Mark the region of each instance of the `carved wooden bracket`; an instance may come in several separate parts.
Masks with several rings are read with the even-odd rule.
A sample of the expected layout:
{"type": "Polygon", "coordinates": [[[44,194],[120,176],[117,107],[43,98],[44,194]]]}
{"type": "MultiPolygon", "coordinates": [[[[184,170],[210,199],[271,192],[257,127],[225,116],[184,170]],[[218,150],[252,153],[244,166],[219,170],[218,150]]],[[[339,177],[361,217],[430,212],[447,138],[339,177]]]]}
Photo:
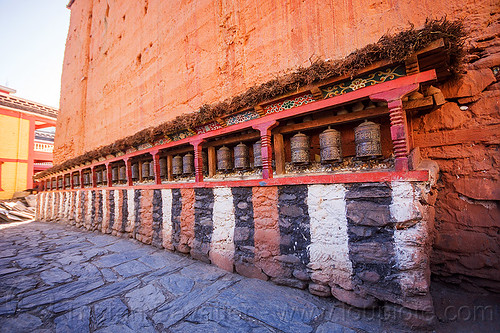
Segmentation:
{"type": "Polygon", "coordinates": [[[262,179],[268,179],[273,177],[272,162],[272,155],[271,134],[271,130],[277,126],[278,126],[278,122],[275,120],[270,120],[270,121],[257,124],[253,125],[252,127],[260,132],[261,138],[261,148],[262,170],[262,179]]]}
{"type": "Polygon", "coordinates": [[[194,157],[195,177],[195,182],[203,182],[203,169],[202,148],[202,144],[204,141],[204,139],[198,139],[190,141],[190,144],[193,145],[194,149],[194,157]]]}

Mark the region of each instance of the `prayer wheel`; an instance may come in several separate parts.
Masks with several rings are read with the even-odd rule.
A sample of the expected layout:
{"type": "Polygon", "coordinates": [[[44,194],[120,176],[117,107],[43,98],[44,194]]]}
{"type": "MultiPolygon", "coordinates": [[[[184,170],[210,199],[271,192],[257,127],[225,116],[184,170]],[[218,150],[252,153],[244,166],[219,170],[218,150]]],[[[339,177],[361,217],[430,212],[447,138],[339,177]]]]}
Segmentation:
{"type": "Polygon", "coordinates": [[[234,147],[234,168],[237,169],[241,170],[248,169],[249,165],[249,150],[248,148],[245,144],[241,143],[234,147]]]}
{"type": "Polygon", "coordinates": [[[254,163],[254,167],[262,167],[261,150],[262,146],[261,145],[261,141],[259,140],[253,144],[254,163]]]}
{"type": "Polygon", "coordinates": [[[172,167],[173,171],[173,175],[181,175],[183,171],[183,160],[181,156],[179,155],[178,155],[173,158],[172,167]]]}
{"type": "Polygon", "coordinates": [[[161,158],[159,159],[160,169],[160,177],[166,177],[167,175],[167,162],[166,158],[161,158]]]}
{"type": "Polygon", "coordinates": [[[308,164],[310,160],[310,154],[309,150],[310,146],[309,141],[309,137],[304,134],[299,132],[291,138],[290,145],[291,143],[291,163],[299,165],[304,164],[308,164]]]}
{"type": "Polygon", "coordinates": [[[54,178],[51,182],[51,188],[54,189],[56,188],[56,181],[54,178]]]}
{"type": "Polygon", "coordinates": [[[220,170],[225,170],[223,171],[229,170],[232,168],[231,161],[231,152],[229,148],[224,146],[217,150],[217,168],[220,170]]]}
{"type": "Polygon", "coordinates": [[[97,184],[101,184],[102,182],[102,174],[100,170],[97,170],[96,173],[96,178],[97,184]]]}
{"type": "Polygon", "coordinates": [[[149,164],[149,175],[150,179],[154,180],[155,178],[155,172],[154,161],[150,161],[149,164]]]}
{"type": "Polygon", "coordinates": [[[58,185],[58,189],[62,189],[62,178],[59,178],[57,183],[58,185]]]}
{"type": "Polygon", "coordinates": [[[79,186],[79,179],[78,174],[74,174],[73,177],[73,185],[75,186],[79,186]]]}
{"type": "Polygon", "coordinates": [[[118,167],[113,167],[111,171],[112,171],[112,182],[117,182],[119,180],[118,173],[118,167]]]}
{"type": "Polygon", "coordinates": [[[319,136],[321,163],[336,162],[342,162],[341,133],[329,127],[319,135],[319,136]]]}
{"type": "Polygon", "coordinates": [[[183,173],[186,174],[193,174],[194,172],[194,159],[193,154],[189,153],[185,154],[187,155],[184,155],[182,160],[183,162],[183,173]]]}
{"type": "Polygon", "coordinates": [[[146,161],[147,162],[143,162],[142,165],[141,175],[143,180],[146,179],[148,179],[150,175],[150,169],[149,171],[150,163],[146,161]]]}
{"type": "Polygon", "coordinates": [[[126,180],[126,167],[124,166],[120,166],[119,171],[119,178],[120,182],[126,182],[127,178],[126,180]]]}
{"type": "Polygon", "coordinates": [[[354,129],[355,134],[356,152],[356,158],[372,158],[377,157],[382,155],[381,150],[380,125],[366,120],[361,124],[354,129]]]}
{"type": "Polygon", "coordinates": [[[139,178],[139,168],[138,163],[134,163],[134,165],[133,163],[131,167],[132,175],[132,180],[138,180],[139,178]]]}
{"type": "Polygon", "coordinates": [[[65,187],[68,188],[69,188],[71,184],[70,183],[70,175],[66,175],[68,176],[65,176],[65,187]]]}

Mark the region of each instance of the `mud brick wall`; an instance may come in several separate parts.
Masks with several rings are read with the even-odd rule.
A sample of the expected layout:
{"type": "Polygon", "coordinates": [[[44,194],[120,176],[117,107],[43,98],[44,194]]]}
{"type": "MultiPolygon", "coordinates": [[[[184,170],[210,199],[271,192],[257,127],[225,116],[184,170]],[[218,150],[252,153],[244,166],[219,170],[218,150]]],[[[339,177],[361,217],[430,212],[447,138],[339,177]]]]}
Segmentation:
{"type": "Polygon", "coordinates": [[[351,305],[366,308],[386,302],[417,311],[432,311],[432,302],[429,294],[430,276],[430,257],[433,223],[428,204],[429,183],[411,182],[311,185],[296,185],[272,187],[233,187],[182,189],[150,189],[82,190],[41,193],[37,210],[38,219],[44,221],[56,221],[116,235],[134,238],[143,243],[170,250],[189,254],[194,258],[249,277],[272,281],[278,284],[308,290],[317,296],[332,296],[351,305]]]}

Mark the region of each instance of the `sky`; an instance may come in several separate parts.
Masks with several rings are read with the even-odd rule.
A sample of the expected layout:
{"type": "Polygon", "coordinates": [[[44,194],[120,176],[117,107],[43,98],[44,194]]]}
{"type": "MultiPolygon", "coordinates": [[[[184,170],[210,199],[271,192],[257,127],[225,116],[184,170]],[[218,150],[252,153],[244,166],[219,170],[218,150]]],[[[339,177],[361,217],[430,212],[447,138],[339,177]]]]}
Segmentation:
{"type": "Polygon", "coordinates": [[[63,62],[65,45],[69,24],[70,10],[65,7],[70,0],[0,0],[0,30],[1,34],[0,51],[0,84],[18,91],[13,95],[43,104],[58,108],[59,104],[62,66],[63,62]]]}

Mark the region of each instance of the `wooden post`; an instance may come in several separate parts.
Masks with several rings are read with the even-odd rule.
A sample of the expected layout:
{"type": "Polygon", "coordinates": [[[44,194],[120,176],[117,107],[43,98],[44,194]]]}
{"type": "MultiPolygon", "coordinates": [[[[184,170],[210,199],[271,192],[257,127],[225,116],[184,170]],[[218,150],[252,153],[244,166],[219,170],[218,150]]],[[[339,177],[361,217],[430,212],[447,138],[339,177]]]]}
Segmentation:
{"type": "Polygon", "coordinates": [[[408,159],[409,149],[408,128],[407,124],[406,113],[403,109],[402,98],[406,95],[418,89],[420,84],[416,83],[376,94],[370,96],[371,101],[387,101],[390,114],[391,126],[391,137],[393,144],[395,159],[395,171],[408,171],[409,169],[408,159]]]}
{"type": "Polygon", "coordinates": [[[80,171],[80,188],[84,189],[82,188],[84,188],[84,173],[82,168],[80,171]]]}
{"type": "Polygon", "coordinates": [[[214,177],[216,173],[217,162],[216,157],[216,152],[215,147],[211,146],[209,147],[208,148],[208,154],[207,158],[208,168],[208,173],[209,177],[214,177]]]}
{"type": "Polygon", "coordinates": [[[173,173],[173,157],[172,155],[168,155],[167,158],[167,179],[168,181],[172,181],[174,180],[173,173]]]}
{"type": "Polygon", "coordinates": [[[159,155],[159,150],[154,150],[150,152],[153,157],[153,161],[152,161],[154,168],[153,167],[154,172],[155,184],[161,184],[160,166],[159,161],[160,156],[159,155]]]}
{"type": "Polygon", "coordinates": [[[280,175],[285,173],[285,155],[284,144],[283,135],[281,134],[275,134],[273,135],[274,139],[274,149],[276,168],[276,175],[280,175]]]}
{"type": "Polygon", "coordinates": [[[74,189],[74,184],[73,173],[71,172],[69,173],[70,177],[70,189],[74,189]]]}
{"type": "Polygon", "coordinates": [[[198,139],[190,142],[192,146],[193,144],[194,150],[194,157],[195,177],[195,181],[198,182],[203,182],[203,166],[202,151],[202,147],[201,143],[203,142],[203,139],[198,139]]]}
{"type": "Polygon", "coordinates": [[[273,174],[272,165],[272,155],[271,134],[271,130],[279,124],[276,120],[271,120],[267,122],[254,125],[253,128],[259,131],[261,136],[261,148],[262,170],[262,175],[263,179],[267,179],[272,178],[273,174]]]}
{"type": "Polygon", "coordinates": [[[132,172],[131,168],[132,162],[130,158],[125,158],[124,160],[126,168],[126,172],[127,184],[128,186],[132,186],[133,184],[132,176],[132,172]]]}

